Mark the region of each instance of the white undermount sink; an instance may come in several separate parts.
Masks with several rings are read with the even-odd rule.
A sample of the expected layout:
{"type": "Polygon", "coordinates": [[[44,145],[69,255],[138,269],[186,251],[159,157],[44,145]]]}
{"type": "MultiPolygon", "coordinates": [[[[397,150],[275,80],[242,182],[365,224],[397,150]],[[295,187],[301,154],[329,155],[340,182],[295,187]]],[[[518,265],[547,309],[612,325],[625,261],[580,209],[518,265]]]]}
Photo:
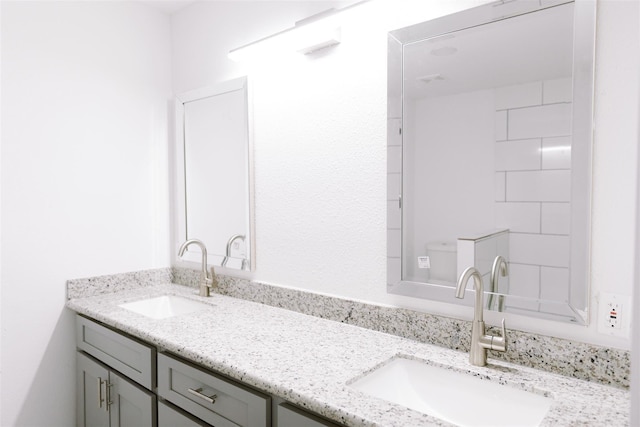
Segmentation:
{"type": "Polygon", "coordinates": [[[163,296],[146,299],[132,302],[120,304],[119,307],[129,310],[153,319],[162,319],[192,313],[211,308],[211,305],[178,296],[170,295],[163,295],[163,296]]]}
{"type": "Polygon", "coordinates": [[[551,406],[553,399],[541,395],[475,377],[471,374],[458,372],[435,366],[416,360],[397,356],[370,373],[350,384],[350,386],[365,393],[433,416],[460,426],[538,426],[551,406]]]}

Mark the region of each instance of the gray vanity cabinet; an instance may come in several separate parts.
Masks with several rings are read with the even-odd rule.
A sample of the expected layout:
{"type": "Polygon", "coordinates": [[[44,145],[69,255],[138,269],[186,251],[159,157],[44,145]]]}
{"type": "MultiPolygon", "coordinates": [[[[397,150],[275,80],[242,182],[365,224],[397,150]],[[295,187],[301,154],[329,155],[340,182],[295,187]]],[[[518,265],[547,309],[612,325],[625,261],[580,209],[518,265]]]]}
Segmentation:
{"type": "Polygon", "coordinates": [[[279,398],[270,396],[238,382],[173,355],[158,352],[154,346],[81,316],[76,316],[77,346],[77,427],[337,427],[337,425],[291,405],[279,398]]]}
{"type": "Polygon", "coordinates": [[[155,384],[155,348],[130,337],[121,334],[83,317],[76,316],[77,349],[77,427],[156,427],[156,396],[152,391],[155,384]]]}
{"type": "Polygon", "coordinates": [[[153,394],[130,381],[96,360],[81,352],[77,352],[77,427],[155,427],[155,408],[156,400],[153,394]]]}

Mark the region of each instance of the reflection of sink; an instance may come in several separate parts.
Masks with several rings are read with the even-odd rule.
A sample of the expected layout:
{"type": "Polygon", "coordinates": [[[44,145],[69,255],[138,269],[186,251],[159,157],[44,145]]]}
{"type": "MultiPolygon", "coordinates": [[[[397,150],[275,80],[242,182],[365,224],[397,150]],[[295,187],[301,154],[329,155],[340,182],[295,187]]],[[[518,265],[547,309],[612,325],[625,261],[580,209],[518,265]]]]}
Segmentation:
{"type": "Polygon", "coordinates": [[[207,309],[212,307],[211,305],[188,299],[171,295],[165,295],[163,296],[127,303],[120,304],[119,307],[123,308],[154,319],[161,319],[195,312],[207,309]]]}
{"type": "Polygon", "coordinates": [[[461,426],[538,426],[551,406],[552,399],[519,389],[475,377],[470,374],[453,371],[414,360],[401,358],[394,359],[354,382],[350,386],[373,396],[399,404],[461,426]]]}

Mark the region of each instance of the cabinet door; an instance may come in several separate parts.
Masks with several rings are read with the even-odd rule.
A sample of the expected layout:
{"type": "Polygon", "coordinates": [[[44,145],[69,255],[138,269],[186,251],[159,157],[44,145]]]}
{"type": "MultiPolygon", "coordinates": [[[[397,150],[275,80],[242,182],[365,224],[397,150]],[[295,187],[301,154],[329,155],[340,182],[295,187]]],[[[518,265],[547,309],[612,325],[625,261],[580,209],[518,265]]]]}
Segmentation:
{"type": "Polygon", "coordinates": [[[146,390],[135,385],[123,377],[112,371],[109,376],[109,410],[111,418],[110,421],[111,427],[155,427],[156,402],[155,396],[146,390]]]}
{"type": "Polygon", "coordinates": [[[108,369],[78,351],[76,354],[77,380],[76,390],[77,398],[77,415],[76,422],[78,427],[109,427],[109,413],[107,407],[107,385],[109,377],[109,373],[108,369]]]}

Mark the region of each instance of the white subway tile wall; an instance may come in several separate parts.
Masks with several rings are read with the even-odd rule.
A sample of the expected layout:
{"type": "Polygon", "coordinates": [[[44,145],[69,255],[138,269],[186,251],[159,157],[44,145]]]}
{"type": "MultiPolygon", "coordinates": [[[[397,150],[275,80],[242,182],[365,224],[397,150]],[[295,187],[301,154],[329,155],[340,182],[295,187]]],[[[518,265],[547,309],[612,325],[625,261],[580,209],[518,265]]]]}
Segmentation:
{"type": "Polygon", "coordinates": [[[570,240],[568,236],[520,233],[510,233],[509,247],[510,251],[509,255],[511,263],[517,263],[543,266],[564,267],[568,268],[570,259],[570,240]]]}
{"type": "Polygon", "coordinates": [[[570,231],[570,203],[542,203],[541,208],[541,233],[548,234],[569,235],[570,231]]]}
{"type": "Polygon", "coordinates": [[[496,142],[495,161],[495,165],[496,171],[533,170],[539,169],[541,165],[541,158],[542,148],[541,139],[529,139],[514,141],[500,141],[496,142]]]}
{"type": "Polygon", "coordinates": [[[537,170],[535,171],[506,171],[506,202],[570,202],[571,176],[570,170],[537,170]]]}
{"type": "Polygon", "coordinates": [[[571,142],[572,140],[570,136],[564,136],[562,137],[551,137],[542,139],[542,147],[541,151],[542,159],[542,169],[571,169],[571,142]]]}
{"type": "MultiPolygon", "coordinates": [[[[401,211],[399,207],[399,197],[402,187],[402,134],[400,130],[402,125],[402,119],[397,117],[389,117],[387,127],[387,284],[395,284],[401,279],[401,211]]],[[[391,104],[397,104],[401,105],[401,102],[391,104]]]]}
{"type": "Polygon", "coordinates": [[[509,229],[511,233],[517,232],[522,233],[541,233],[541,212],[539,203],[512,203],[495,203],[496,228],[500,229],[504,228],[509,229]]]}
{"type": "MultiPolygon", "coordinates": [[[[495,156],[496,186],[496,227],[510,229],[509,245],[510,293],[515,295],[563,302],[568,300],[569,292],[571,171],[571,140],[572,82],[571,77],[506,87],[496,90],[496,133],[495,156]]],[[[558,305],[533,302],[516,298],[507,300],[507,310],[516,311],[531,310],[559,314],[558,305]]]]}
{"type": "Polygon", "coordinates": [[[571,103],[560,103],[533,107],[528,107],[508,110],[508,138],[512,140],[541,137],[568,136],[571,132],[571,103]]]}
{"type": "MultiPolygon", "coordinates": [[[[495,90],[495,228],[509,228],[509,293],[523,298],[507,298],[507,310],[515,312],[538,311],[561,315],[557,304],[546,304],[537,300],[567,301],[569,293],[571,170],[571,130],[572,96],[571,77],[500,88],[495,90]]],[[[387,268],[387,283],[395,285],[401,278],[401,211],[399,207],[399,197],[402,185],[402,136],[400,132],[401,119],[391,118],[388,123],[388,153],[387,238],[388,249],[387,268]]]]}

